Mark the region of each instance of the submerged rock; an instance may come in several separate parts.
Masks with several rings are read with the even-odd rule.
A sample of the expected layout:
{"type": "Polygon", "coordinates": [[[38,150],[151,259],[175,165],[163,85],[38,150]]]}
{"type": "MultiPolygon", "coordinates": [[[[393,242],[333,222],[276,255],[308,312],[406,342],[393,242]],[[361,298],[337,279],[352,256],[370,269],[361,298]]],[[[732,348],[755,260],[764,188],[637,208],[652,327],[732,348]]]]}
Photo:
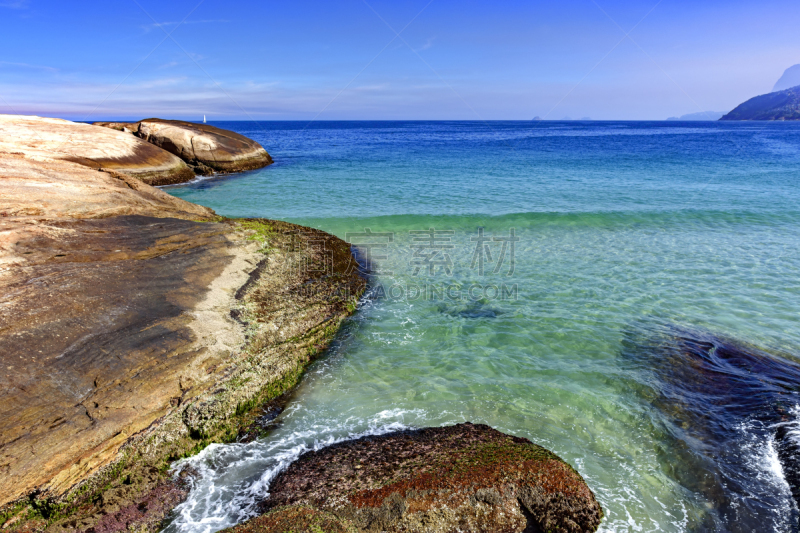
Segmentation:
{"type": "Polygon", "coordinates": [[[578,473],[556,455],[526,439],[507,435],[486,426],[466,423],[453,426],[406,431],[343,442],[302,456],[274,480],[263,506],[268,513],[234,529],[238,532],[305,531],[306,520],[321,515],[339,520],[340,531],[495,532],[589,532],[598,529],[603,513],[592,492],[578,473]],[[287,517],[297,517],[297,524],[286,522],[287,517]]]}
{"type": "Polygon", "coordinates": [[[505,313],[503,310],[489,306],[486,302],[480,301],[472,301],[465,304],[453,304],[441,303],[438,307],[439,312],[455,317],[471,319],[494,318],[505,313]]]}
{"type": "Polygon", "coordinates": [[[800,365],[788,354],[771,353],[743,342],[715,335],[705,331],[667,325],[635,329],[627,332],[622,355],[638,367],[633,369],[645,385],[642,389],[646,402],[658,408],[663,414],[670,433],[677,441],[670,453],[670,470],[681,485],[700,495],[710,504],[708,516],[700,517],[695,529],[738,532],[797,530],[799,517],[797,507],[800,502],[800,365]],[[769,458],[774,454],[780,465],[777,471],[769,458]]]}
{"type": "Polygon", "coordinates": [[[180,158],[132,135],[110,129],[60,119],[17,115],[0,115],[0,153],[23,155],[29,158],[68,161],[77,163],[90,168],[117,171],[139,179],[150,185],[161,185],[185,182],[194,178],[194,173],[180,158]]]}
{"type": "Polygon", "coordinates": [[[132,132],[137,136],[179,157],[187,163],[199,174],[208,174],[214,172],[237,172],[260,168],[273,163],[272,158],[260,144],[240,134],[209,125],[176,120],[168,120],[153,118],[133,123],[115,123],[105,122],[96,124],[109,128],[132,132]]]}

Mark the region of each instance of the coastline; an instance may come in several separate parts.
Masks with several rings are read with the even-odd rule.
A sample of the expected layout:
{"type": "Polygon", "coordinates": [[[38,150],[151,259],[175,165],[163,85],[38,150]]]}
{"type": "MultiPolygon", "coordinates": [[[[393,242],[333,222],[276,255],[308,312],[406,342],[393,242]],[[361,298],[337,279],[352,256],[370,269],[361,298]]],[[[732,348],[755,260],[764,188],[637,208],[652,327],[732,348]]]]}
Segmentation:
{"type": "MultiPolygon", "coordinates": [[[[42,142],[34,133],[18,153],[7,143],[0,147],[0,166],[5,192],[0,204],[1,295],[0,349],[7,372],[0,405],[0,451],[4,476],[0,481],[0,522],[4,530],[100,533],[160,530],[171,511],[194,491],[192,466],[172,469],[173,461],[195,455],[212,443],[252,442],[282,427],[275,421],[311,362],[323,354],[345,319],[355,311],[368,283],[355,247],[321,230],[270,219],[230,219],[170,195],[123,172],[100,167],[61,148],[70,144],[60,139],[42,142]]],[[[360,440],[364,461],[383,474],[368,497],[349,482],[332,492],[333,500],[350,500],[363,511],[355,514],[308,501],[352,530],[404,530],[406,522],[424,524],[444,512],[441,528],[469,522],[480,531],[547,529],[596,531],[604,514],[591,489],[571,465],[527,439],[469,423],[385,435],[389,442],[400,444],[401,461],[383,454],[381,440],[360,440]],[[440,498],[418,508],[412,487],[439,493],[440,498]],[[437,473],[407,469],[412,464],[439,464],[437,473]],[[387,493],[382,486],[392,478],[399,492],[387,493]],[[454,497],[464,504],[454,510],[447,507],[454,497]],[[427,483],[442,477],[444,486],[427,483]]],[[[295,509],[289,515],[269,513],[263,519],[298,526],[318,512],[295,509]]],[[[324,468],[350,470],[360,488],[359,466],[330,457],[324,468]]],[[[186,164],[201,175],[204,163],[186,156],[186,164]]],[[[116,139],[106,138],[97,149],[117,150],[116,139]]],[[[258,519],[242,527],[260,527],[258,519]]],[[[69,123],[57,122],[62,132],[69,123]]]]}
{"type": "Polygon", "coordinates": [[[196,453],[211,443],[255,438],[264,430],[259,420],[265,405],[276,405],[298,383],[307,365],[324,351],[345,318],[353,312],[366,284],[346,242],[318,230],[267,219],[226,219],[205,208],[177,199],[124,172],[105,168],[69,152],[76,147],[61,135],[78,132],[83,143],[78,149],[124,151],[133,136],[98,127],[47,119],[4,116],[4,128],[29,132],[0,146],[4,193],[0,211],[0,282],[4,288],[1,343],[4,355],[0,500],[0,524],[8,531],[49,531],[153,529],[186,494],[185,487],[168,473],[171,461],[196,453]],[[96,134],[102,141],[92,148],[91,137],[96,134]]]}

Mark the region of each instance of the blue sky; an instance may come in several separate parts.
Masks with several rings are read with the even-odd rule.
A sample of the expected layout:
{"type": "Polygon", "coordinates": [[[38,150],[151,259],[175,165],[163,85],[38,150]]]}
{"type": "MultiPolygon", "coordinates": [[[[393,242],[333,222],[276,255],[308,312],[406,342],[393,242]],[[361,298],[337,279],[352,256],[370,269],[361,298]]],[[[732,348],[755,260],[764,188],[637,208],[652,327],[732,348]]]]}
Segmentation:
{"type": "Polygon", "coordinates": [[[657,0],[648,1],[582,0],[555,2],[421,0],[417,1],[349,0],[334,2],[108,0],[73,2],[34,0],[0,0],[0,112],[58,116],[75,120],[127,119],[144,117],[230,119],[529,119],[533,118],[658,119],[705,110],[726,111],[752,96],[769,92],[783,70],[800,61],[800,7],[795,0],[762,2],[657,0]]]}

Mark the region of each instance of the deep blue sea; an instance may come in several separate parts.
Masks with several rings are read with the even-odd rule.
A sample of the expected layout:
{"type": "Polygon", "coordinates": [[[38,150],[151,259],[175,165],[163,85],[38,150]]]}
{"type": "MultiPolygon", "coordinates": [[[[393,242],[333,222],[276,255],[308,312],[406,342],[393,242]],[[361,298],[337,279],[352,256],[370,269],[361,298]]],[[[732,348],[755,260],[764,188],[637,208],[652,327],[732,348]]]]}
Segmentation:
{"type": "MultiPolygon", "coordinates": [[[[700,122],[226,122],[212,123],[258,140],[276,160],[270,167],[238,175],[214,177],[164,190],[232,217],[266,217],[321,228],[369,251],[373,269],[372,291],[325,356],[311,367],[270,436],[249,444],[213,445],[189,461],[200,473],[188,501],[179,507],[167,531],[214,532],[249,517],[275,474],[303,451],[360,434],[470,421],[528,438],[558,453],[583,475],[606,511],[602,531],[794,531],[799,517],[775,443],[776,425],[756,405],[726,410],[738,392],[723,368],[709,372],[700,389],[684,391],[670,365],[659,365],[661,347],[687,332],[730,340],[780,356],[791,366],[800,361],[800,124],[700,122]],[[727,386],[724,404],[714,387],[727,386]]],[[[797,424],[800,382],[771,384],[784,424],[797,424]]],[[[742,394],[767,380],[749,369],[741,376],[742,394]]]]}

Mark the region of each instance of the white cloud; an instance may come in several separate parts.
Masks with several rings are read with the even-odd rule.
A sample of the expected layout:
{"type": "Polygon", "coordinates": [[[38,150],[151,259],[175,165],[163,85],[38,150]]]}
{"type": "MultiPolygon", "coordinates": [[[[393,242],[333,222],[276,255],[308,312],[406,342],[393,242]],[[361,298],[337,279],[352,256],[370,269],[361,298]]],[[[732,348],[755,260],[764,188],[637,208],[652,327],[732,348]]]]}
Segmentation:
{"type": "Polygon", "coordinates": [[[416,52],[419,52],[425,50],[426,50],[432,47],[434,42],[436,39],[436,37],[431,37],[426,40],[426,41],[421,47],[413,49],[415,53],[416,52]]]}
{"type": "Polygon", "coordinates": [[[8,66],[26,68],[31,69],[44,70],[52,72],[56,72],[59,70],[57,68],[41,65],[31,64],[18,62],[0,61],[0,65],[4,65],[8,66]]]}
{"type": "Polygon", "coordinates": [[[4,8],[15,9],[23,9],[28,8],[29,0],[6,0],[4,1],[0,1],[0,7],[4,8]]]}
{"type": "Polygon", "coordinates": [[[181,22],[179,21],[175,21],[155,23],[143,26],[141,27],[146,31],[148,31],[159,28],[166,28],[180,24],[180,25],[201,24],[226,23],[231,21],[224,19],[209,19],[207,20],[189,20],[181,22]]]}

